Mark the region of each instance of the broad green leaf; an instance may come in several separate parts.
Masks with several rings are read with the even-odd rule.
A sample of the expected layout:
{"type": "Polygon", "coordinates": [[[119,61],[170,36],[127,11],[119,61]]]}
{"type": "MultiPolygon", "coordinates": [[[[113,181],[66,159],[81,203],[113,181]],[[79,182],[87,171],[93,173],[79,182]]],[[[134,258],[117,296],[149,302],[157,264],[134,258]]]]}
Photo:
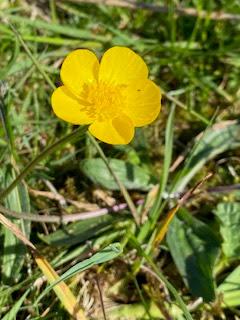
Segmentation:
{"type": "Polygon", "coordinates": [[[220,231],[223,241],[222,247],[224,253],[227,258],[236,259],[240,259],[240,231],[239,233],[240,227],[240,203],[233,203],[227,202],[229,203],[219,203],[215,211],[216,216],[220,219],[220,231]]]}
{"type": "Polygon", "coordinates": [[[210,301],[214,299],[215,295],[215,286],[213,278],[213,267],[219,252],[220,243],[209,227],[204,223],[193,217],[184,209],[180,209],[179,214],[175,217],[170,225],[167,237],[167,242],[174,261],[186,285],[194,296],[202,297],[206,301],[210,301]]]}
{"type": "Polygon", "coordinates": [[[107,262],[113,259],[114,259],[122,253],[122,249],[120,244],[118,243],[112,243],[98,252],[93,255],[93,256],[78,263],[74,266],[72,267],[59,277],[59,279],[51,284],[50,286],[45,289],[38,299],[38,301],[43,298],[48,291],[49,291],[56,285],[62,281],[64,281],[78,273],[79,273],[92,267],[95,265],[107,262]]]}
{"type": "Polygon", "coordinates": [[[16,317],[18,312],[22,305],[25,299],[29,292],[29,290],[27,290],[17,301],[4,317],[3,316],[2,320],[13,320],[17,319],[16,317]]]}
{"type": "MultiPolygon", "coordinates": [[[[109,159],[109,163],[112,169],[123,184],[126,188],[130,190],[134,189],[146,191],[150,189],[153,185],[153,179],[149,173],[145,170],[139,166],[128,163],[122,160],[114,159],[109,159]]],[[[107,189],[114,190],[120,190],[114,179],[110,173],[103,160],[99,158],[94,159],[88,159],[81,161],[80,167],[83,172],[92,182],[101,186],[107,189]]]]}
{"type": "MultiPolygon", "coordinates": [[[[4,246],[3,253],[2,272],[3,282],[7,284],[13,283],[17,281],[21,276],[20,272],[24,262],[26,253],[26,247],[21,241],[17,239],[13,233],[8,230],[9,229],[4,228],[4,246]]],[[[30,205],[28,192],[24,184],[25,183],[20,183],[7,197],[5,200],[5,204],[7,208],[14,211],[21,212],[30,212],[30,205]]],[[[31,225],[30,221],[22,220],[16,220],[15,218],[14,222],[28,238],[30,234],[31,225]]],[[[15,177],[14,170],[9,168],[5,171],[4,184],[6,187],[15,177]]]]}
{"type": "Polygon", "coordinates": [[[194,176],[206,163],[208,161],[212,159],[218,155],[229,150],[235,149],[240,147],[240,122],[233,121],[235,122],[224,122],[220,125],[216,125],[205,132],[199,140],[197,140],[192,152],[189,157],[186,161],[186,165],[181,173],[181,175],[176,184],[173,191],[178,192],[182,191],[194,176]]]}
{"type": "Polygon", "coordinates": [[[224,302],[223,307],[235,307],[240,306],[240,266],[238,266],[234,271],[230,273],[220,285],[217,289],[218,294],[223,294],[223,298],[224,302]]]}
{"type": "MultiPolygon", "coordinates": [[[[81,243],[89,239],[98,237],[100,235],[112,229],[113,227],[113,223],[115,223],[123,218],[118,215],[111,215],[110,214],[100,217],[93,218],[72,223],[66,226],[64,226],[60,229],[46,236],[40,235],[41,239],[48,244],[52,245],[61,246],[70,246],[76,244],[81,243]]],[[[126,216],[125,219],[126,221],[126,216]]]]}

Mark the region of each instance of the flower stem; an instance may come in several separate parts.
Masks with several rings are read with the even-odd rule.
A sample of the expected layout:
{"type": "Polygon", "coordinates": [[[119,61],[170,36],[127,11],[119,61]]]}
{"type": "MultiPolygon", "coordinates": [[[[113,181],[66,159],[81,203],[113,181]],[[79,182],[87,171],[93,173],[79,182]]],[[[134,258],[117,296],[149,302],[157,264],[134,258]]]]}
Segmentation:
{"type": "Polygon", "coordinates": [[[90,140],[97,150],[100,156],[106,165],[110,173],[119,187],[120,190],[127,203],[133,217],[137,225],[140,225],[140,219],[135,206],[127,190],[113,170],[110,165],[108,160],[99,144],[93,136],[88,132],[87,134],[90,140]]]}
{"type": "Polygon", "coordinates": [[[61,147],[67,143],[74,142],[72,141],[76,140],[82,136],[83,136],[87,128],[82,126],[77,129],[76,130],[57,141],[53,144],[48,147],[28,164],[23,170],[16,178],[6,189],[1,192],[0,193],[0,201],[4,198],[16,187],[19,182],[23,180],[28,173],[41,161],[47,157],[47,156],[61,148],[61,147]]]}
{"type": "MultiPolygon", "coordinates": [[[[118,178],[114,172],[111,168],[105,155],[103,151],[95,139],[95,138],[88,134],[92,143],[94,144],[99,153],[101,157],[105,163],[109,171],[118,185],[125,199],[132,214],[137,225],[141,223],[138,215],[137,210],[128,192],[125,187],[118,178]]],[[[52,89],[56,89],[56,86],[42,68],[35,57],[33,55],[28,47],[24,41],[21,35],[15,27],[8,21],[7,21],[10,27],[23,47],[29,57],[40,73],[43,77],[48,83],[52,89]]],[[[32,168],[48,154],[48,149],[43,152],[45,153],[40,155],[29,164],[23,171],[13,182],[7,189],[0,194],[0,200],[8,194],[17,185],[19,181],[21,181],[32,168]]],[[[50,149],[55,145],[49,147],[50,153],[54,151],[50,149]]]]}

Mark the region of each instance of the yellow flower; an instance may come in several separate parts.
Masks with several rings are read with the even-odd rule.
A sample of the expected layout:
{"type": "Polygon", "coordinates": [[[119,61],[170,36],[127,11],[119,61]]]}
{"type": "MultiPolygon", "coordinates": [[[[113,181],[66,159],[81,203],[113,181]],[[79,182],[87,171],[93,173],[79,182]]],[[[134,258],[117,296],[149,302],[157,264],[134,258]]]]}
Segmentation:
{"type": "Polygon", "coordinates": [[[128,48],[124,47],[113,47],[105,52],[100,63],[94,53],[85,49],[76,50],[70,53],[65,59],[62,65],[60,74],[63,85],[54,91],[51,99],[53,110],[58,117],[73,124],[84,125],[90,124],[89,129],[90,133],[101,141],[111,144],[126,144],[130,142],[134,135],[134,128],[143,126],[148,124],[155,120],[160,111],[161,103],[160,104],[161,96],[160,90],[148,77],[148,69],[141,57],[128,48]]]}

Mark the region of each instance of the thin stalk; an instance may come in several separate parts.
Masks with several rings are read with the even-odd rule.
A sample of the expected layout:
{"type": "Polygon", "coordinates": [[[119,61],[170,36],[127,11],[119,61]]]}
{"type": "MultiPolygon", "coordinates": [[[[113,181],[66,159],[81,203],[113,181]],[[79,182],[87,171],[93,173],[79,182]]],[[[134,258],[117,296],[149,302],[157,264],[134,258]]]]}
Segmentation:
{"type": "Polygon", "coordinates": [[[48,156],[52,153],[56,151],[60,148],[67,143],[73,142],[84,134],[86,130],[86,127],[79,127],[79,128],[57,141],[53,144],[48,147],[28,164],[23,170],[16,178],[6,189],[1,192],[0,193],[0,201],[4,198],[16,187],[18,183],[24,179],[37,164],[48,156]]]}
{"type": "Polygon", "coordinates": [[[137,225],[140,225],[140,218],[137,212],[137,210],[127,190],[115,173],[112,169],[107,158],[104,153],[102,149],[94,137],[89,133],[87,133],[90,140],[97,150],[100,156],[106,165],[110,173],[119,187],[119,188],[127,203],[133,217],[137,225]]]}
{"type": "Polygon", "coordinates": [[[160,281],[162,281],[166,286],[172,294],[180,307],[182,310],[187,320],[193,320],[192,316],[191,315],[188,310],[186,305],[179,294],[175,288],[165,277],[159,270],[159,269],[152,260],[149,256],[149,255],[144,252],[136,238],[132,235],[130,239],[132,243],[139,252],[146,260],[152,268],[158,277],[160,281]]]}
{"type": "Polygon", "coordinates": [[[96,277],[96,282],[99,293],[99,296],[102,310],[103,314],[103,316],[104,320],[107,320],[106,313],[103,300],[103,297],[99,281],[98,274],[97,272],[96,277]]]}
{"type": "Polygon", "coordinates": [[[174,122],[175,110],[175,106],[174,103],[171,107],[170,112],[167,123],[165,134],[165,140],[164,157],[163,168],[161,177],[158,190],[155,201],[149,215],[150,215],[152,220],[155,221],[155,217],[158,216],[159,210],[162,200],[162,196],[167,184],[169,174],[169,170],[171,163],[172,159],[173,141],[174,122]]]}
{"type": "Polygon", "coordinates": [[[144,297],[140,287],[137,280],[135,276],[133,276],[132,279],[134,283],[140,298],[142,302],[144,307],[149,319],[152,320],[153,320],[153,318],[150,313],[149,308],[149,306],[144,297]]]}

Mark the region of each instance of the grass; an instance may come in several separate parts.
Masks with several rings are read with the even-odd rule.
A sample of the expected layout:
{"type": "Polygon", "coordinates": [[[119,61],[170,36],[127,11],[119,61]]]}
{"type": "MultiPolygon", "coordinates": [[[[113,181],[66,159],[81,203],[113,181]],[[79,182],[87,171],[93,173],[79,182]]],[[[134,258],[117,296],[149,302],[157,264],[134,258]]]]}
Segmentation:
{"type": "Polygon", "coordinates": [[[0,319],[71,319],[83,319],[82,309],[88,319],[238,319],[240,315],[239,263],[240,259],[239,161],[240,131],[239,117],[240,113],[239,90],[240,77],[239,22],[234,15],[240,15],[240,7],[237,1],[181,1],[181,7],[195,9],[196,15],[179,14],[180,1],[169,1],[163,12],[158,12],[153,4],[162,8],[166,3],[162,1],[145,1],[146,9],[132,9],[118,5],[113,6],[74,1],[9,2],[4,0],[0,4],[0,188],[0,209],[37,248],[40,258],[23,244],[5,224],[0,226],[1,246],[0,319]],[[149,66],[151,78],[161,87],[163,94],[162,113],[152,125],[137,130],[133,142],[126,146],[111,146],[91,140],[84,128],[76,128],[56,118],[52,113],[50,98],[54,86],[60,85],[59,71],[64,56],[73,49],[83,47],[93,50],[100,57],[106,49],[115,45],[128,46],[140,54],[149,66]],[[93,217],[65,224],[30,221],[29,213],[41,218],[42,214],[55,216],[76,214],[80,212],[92,212],[93,217]],[[173,220],[168,220],[169,214],[183,195],[206,177],[210,173],[214,173],[179,209],[173,220]],[[65,280],[65,285],[55,287],[55,292],[48,287],[59,280],[55,271],[65,280]],[[229,18],[215,19],[213,13],[220,12],[232,14],[229,18]],[[61,287],[71,291],[71,299],[64,295],[61,287]],[[10,218],[9,211],[19,215],[19,219],[10,218]],[[166,232],[166,236],[159,244],[157,240],[166,232]],[[80,309],[73,311],[76,300],[80,309]],[[130,210],[125,206],[121,207],[122,203],[130,204],[130,210]],[[199,14],[202,9],[206,15],[199,14]]]}

